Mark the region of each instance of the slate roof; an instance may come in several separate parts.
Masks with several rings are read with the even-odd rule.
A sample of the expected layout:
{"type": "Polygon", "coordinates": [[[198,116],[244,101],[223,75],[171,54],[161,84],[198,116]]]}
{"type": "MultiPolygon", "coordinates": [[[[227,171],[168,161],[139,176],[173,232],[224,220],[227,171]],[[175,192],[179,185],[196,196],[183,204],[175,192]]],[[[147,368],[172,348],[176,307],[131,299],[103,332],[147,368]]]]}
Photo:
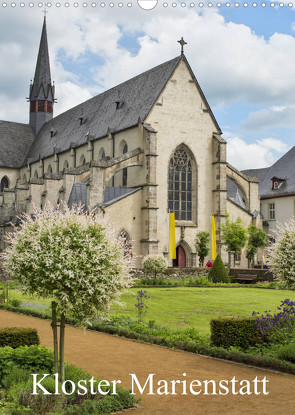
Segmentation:
{"type": "Polygon", "coordinates": [[[34,139],[34,135],[33,131],[29,125],[12,122],[4,121],[0,121],[0,167],[6,167],[17,168],[21,166],[28,151],[34,139]]]}
{"type": "Polygon", "coordinates": [[[295,194],[295,145],[283,156],[275,163],[271,167],[260,169],[256,169],[244,170],[243,173],[250,176],[256,176],[259,181],[259,193],[261,198],[266,197],[275,197],[281,195],[295,194]],[[274,177],[286,179],[278,189],[272,190],[272,178],[274,177]]]}
{"type": "Polygon", "coordinates": [[[116,132],[138,125],[139,119],[143,122],[148,115],[156,101],[181,59],[180,56],[151,69],[77,106],[54,118],[45,125],[38,134],[28,154],[29,161],[32,162],[38,160],[40,154],[43,158],[52,155],[55,146],[57,152],[62,152],[68,150],[71,146],[76,147],[81,145],[87,143],[88,135],[92,139],[96,139],[106,136],[109,130],[116,132]],[[116,110],[116,102],[120,101],[120,108],[116,110]],[[50,130],[54,130],[55,134],[51,137],[50,130]],[[82,116],[85,122],[79,123],[82,116]]]}
{"type": "Polygon", "coordinates": [[[113,187],[109,187],[111,186],[105,188],[103,206],[106,207],[129,195],[141,189],[141,187],[133,188],[113,187]]]}
{"type": "MultiPolygon", "coordinates": [[[[112,187],[109,186],[105,188],[104,195],[104,200],[102,206],[106,207],[120,200],[127,196],[132,194],[141,189],[141,187],[134,188],[112,187]]],[[[84,206],[84,210],[88,209],[87,208],[87,187],[86,183],[75,182],[72,187],[72,188],[68,202],[68,206],[70,209],[74,206],[80,206],[78,205],[84,206]]]]}
{"type": "Polygon", "coordinates": [[[72,187],[72,188],[68,202],[68,206],[70,210],[73,206],[77,206],[81,205],[82,206],[84,211],[86,211],[87,207],[87,190],[86,183],[77,183],[75,182],[72,187]]]}

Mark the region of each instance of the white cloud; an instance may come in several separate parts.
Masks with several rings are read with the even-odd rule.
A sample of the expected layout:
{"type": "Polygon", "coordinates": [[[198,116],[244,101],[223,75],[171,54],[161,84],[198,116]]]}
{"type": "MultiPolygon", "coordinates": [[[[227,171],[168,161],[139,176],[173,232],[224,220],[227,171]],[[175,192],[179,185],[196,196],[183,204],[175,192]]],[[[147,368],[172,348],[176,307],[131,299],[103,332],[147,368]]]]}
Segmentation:
{"type": "MultiPolygon", "coordinates": [[[[107,89],[179,54],[181,48],[176,42],[182,35],[188,43],[185,48],[186,55],[211,106],[226,106],[238,101],[245,101],[249,104],[270,108],[250,115],[245,127],[261,128],[267,123],[273,122],[290,110],[295,99],[295,38],[281,33],[275,33],[267,40],[257,35],[246,25],[227,22],[216,10],[205,8],[200,16],[193,10],[186,8],[176,10],[160,8],[148,12],[135,8],[112,9],[108,8],[96,10],[89,8],[65,9],[50,8],[47,20],[52,76],[56,81],[56,94],[62,105],[56,107],[56,113],[81,102],[81,98],[91,95],[102,89],[107,89]],[[119,44],[125,33],[138,37],[139,52],[135,55],[119,44]],[[88,81],[81,86],[80,75],[75,73],[75,64],[84,58],[89,69],[88,81]],[[99,55],[103,60],[102,64],[88,60],[89,54],[99,55]],[[58,58],[62,51],[65,58],[61,63],[58,58]],[[279,112],[274,107],[287,107],[279,112]],[[71,65],[67,65],[67,58],[71,58],[71,65]],[[72,84],[70,90],[68,82],[72,84]]],[[[0,16],[1,37],[0,42],[1,59],[0,64],[0,89],[5,98],[3,102],[24,99],[28,92],[29,80],[33,77],[41,31],[40,10],[24,10],[6,10],[0,16]]],[[[12,112],[5,106],[0,112],[5,119],[20,121],[27,119],[22,106],[12,112]]],[[[290,115],[286,116],[289,123],[293,122],[290,115]]]]}
{"type": "Polygon", "coordinates": [[[264,138],[253,143],[249,143],[238,137],[231,136],[231,133],[224,133],[225,138],[227,141],[227,158],[229,163],[240,170],[255,168],[269,167],[288,150],[288,146],[280,140],[269,138],[264,138]]]}
{"type": "Polygon", "coordinates": [[[295,105],[291,105],[287,106],[273,106],[269,108],[264,109],[252,112],[250,112],[247,121],[242,124],[241,128],[247,131],[260,131],[266,128],[279,127],[295,127],[295,116],[294,118],[295,110],[295,105]]]}
{"type": "Polygon", "coordinates": [[[62,98],[58,98],[58,103],[54,106],[57,113],[62,113],[69,109],[73,107],[73,101],[77,105],[91,98],[92,96],[87,89],[84,89],[76,85],[71,82],[64,82],[59,85],[59,96],[62,98]]]}

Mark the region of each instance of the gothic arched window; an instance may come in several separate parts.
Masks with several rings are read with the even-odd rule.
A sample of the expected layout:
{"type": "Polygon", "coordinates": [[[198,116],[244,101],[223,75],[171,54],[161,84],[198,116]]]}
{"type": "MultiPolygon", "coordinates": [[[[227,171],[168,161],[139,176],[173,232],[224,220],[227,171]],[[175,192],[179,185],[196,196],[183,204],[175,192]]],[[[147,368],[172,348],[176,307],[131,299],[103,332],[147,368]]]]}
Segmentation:
{"type": "Polygon", "coordinates": [[[84,154],[82,154],[80,158],[80,166],[84,165],[86,162],[86,160],[84,154]]]}
{"type": "Polygon", "coordinates": [[[103,147],[99,150],[98,157],[99,160],[104,160],[106,157],[105,151],[103,147]]]}
{"type": "MultiPolygon", "coordinates": [[[[122,184],[123,186],[127,186],[127,167],[123,169],[122,184]]],[[[123,154],[126,154],[128,151],[128,147],[126,143],[123,148],[123,154]]]]}
{"type": "Polygon", "coordinates": [[[124,252],[124,256],[127,257],[131,255],[132,256],[131,248],[132,248],[130,235],[129,234],[125,229],[122,229],[119,234],[119,238],[121,238],[124,252]]]}
{"type": "Polygon", "coordinates": [[[192,221],[192,215],[192,161],[190,156],[184,148],[181,147],[176,149],[169,163],[168,206],[168,210],[175,213],[175,219],[178,220],[192,221]]]}
{"type": "Polygon", "coordinates": [[[4,188],[8,188],[9,186],[9,182],[7,177],[5,176],[4,176],[1,181],[0,187],[0,191],[3,192],[4,188]]]}

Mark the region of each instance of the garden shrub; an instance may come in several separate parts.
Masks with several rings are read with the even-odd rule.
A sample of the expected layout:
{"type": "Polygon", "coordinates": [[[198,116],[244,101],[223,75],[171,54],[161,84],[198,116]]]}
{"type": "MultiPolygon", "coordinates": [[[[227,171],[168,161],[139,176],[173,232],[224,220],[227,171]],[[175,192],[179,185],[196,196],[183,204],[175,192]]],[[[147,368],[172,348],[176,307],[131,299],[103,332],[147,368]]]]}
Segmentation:
{"type": "Polygon", "coordinates": [[[2,381],[5,376],[11,372],[12,368],[18,367],[27,370],[31,373],[38,373],[40,370],[43,373],[53,373],[54,367],[54,361],[53,352],[47,349],[43,346],[33,345],[35,346],[22,346],[18,348],[14,349],[8,346],[0,348],[0,388],[2,385],[2,381]]]}
{"type": "Polygon", "coordinates": [[[208,279],[215,283],[219,282],[224,283],[229,283],[229,278],[228,273],[220,256],[218,254],[210,270],[208,275],[208,279]]]}
{"type": "Polygon", "coordinates": [[[39,337],[36,329],[30,328],[22,328],[13,327],[9,328],[4,328],[0,329],[0,347],[9,346],[13,348],[17,348],[21,346],[39,345],[40,343],[39,337]]]}
{"type": "Polygon", "coordinates": [[[164,257],[159,255],[149,255],[143,259],[143,266],[144,272],[148,274],[153,274],[155,278],[159,273],[163,273],[167,268],[167,263],[164,257]]]}
{"type": "Polygon", "coordinates": [[[228,349],[233,346],[245,350],[249,347],[257,344],[263,341],[262,337],[259,332],[256,328],[256,320],[253,318],[225,318],[223,319],[215,319],[211,320],[210,324],[211,328],[211,345],[218,347],[222,347],[228,349]]]}
{"type": "MultiPolygon", "coordinates": [[[[53,395],[45,395],[41,392],[37,395],[32,395],[33,385],[33,379],[29,372],[18,368],[14,368],[11,373],[3,378],[3,382],[7,391],[5,401],[5,415],[23,415],[28,414],[33,415],[37,414],[66,415],[90,415],[109,414],[109,413],[134,407],[135,401],[134,397],[126,390],[121,387],[117,387],[117,395],[111,395],[112,389],[111,387],[109,394],[104,396],[98,394],[92,395],[88,386],[88,392],[84,395],[79,395],[76,388],[75,393],[65,396],[61,391],[61,384],[59,381],[59,389],[60,395],[54,395],[55,391],[55,378],[52,376],[45,377],[41,385],[53,395]]],[[[71,380],[77,385],[78,381],[82,379],[88,381],[93,377],[90,374],[79,368],[73,365],[65,365],[65,379],[71,380]]],[[[71,393],[71,386],[66,383],[66,390],[71,393]]],[[[46,374],[46,369],[40,371],[46,374]]],[[[98,381],[102,379],[94,379],[98,381]]]]}
{"type": "Polygon", "coordinates": [[[288,361],[292,363],[295,363],[295,343],[291,343],[282,347],[278,350],[278,357],[279,359],[288,361]]]}

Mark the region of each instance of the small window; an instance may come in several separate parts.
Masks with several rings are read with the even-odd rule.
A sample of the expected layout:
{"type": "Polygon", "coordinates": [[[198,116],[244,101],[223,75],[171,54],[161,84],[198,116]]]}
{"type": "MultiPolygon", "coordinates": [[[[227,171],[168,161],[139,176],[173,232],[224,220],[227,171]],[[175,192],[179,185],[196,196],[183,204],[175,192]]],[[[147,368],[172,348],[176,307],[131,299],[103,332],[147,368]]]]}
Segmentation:
{"type": "Polygon", "coordinates": [[[69,168],[69,164],[67,160],[65,160],[63,166],[63,171],[68,168],[69,168]]]}
{"type": "Polygon", "coordinates": [[[279,184],[278,181],[275,181],[273,185],[274,190],[275,189],[278,189],[279,188],[279,184]]]}
{"type": "Polygon", "coordinates": [[[37,180],[38,176],[38,172],[36,169],[34,173],[34,178],[36,178],[37,180]]]}
{"type": "Polygon", "coordinates": [[[268,214],[269,212],[269,220],[275,220],[276,217],[275,212],[275,203],[269,203],[268,207],[269,211],[268,214]]]}
{"type": "Polygon", "coordinates": [[[238,251],[240,252],[235,252],[234,255],[234,261],[237,262],[241,262],[242,252],[242,250],[238,251]]]}
{"type": "Polygon", "coordinates": [[[50,164],[49,164],[47,169],[47,173],[52,174],[52,168],[50,164]]]}
{"type": "Polygon", "coordinates": [[[8,188],[9,186],[9,182],[7,177],[5,176],[4,176],[1,181],[0,190],[2,193],[4,189],[4,188],[8,188]]]}

